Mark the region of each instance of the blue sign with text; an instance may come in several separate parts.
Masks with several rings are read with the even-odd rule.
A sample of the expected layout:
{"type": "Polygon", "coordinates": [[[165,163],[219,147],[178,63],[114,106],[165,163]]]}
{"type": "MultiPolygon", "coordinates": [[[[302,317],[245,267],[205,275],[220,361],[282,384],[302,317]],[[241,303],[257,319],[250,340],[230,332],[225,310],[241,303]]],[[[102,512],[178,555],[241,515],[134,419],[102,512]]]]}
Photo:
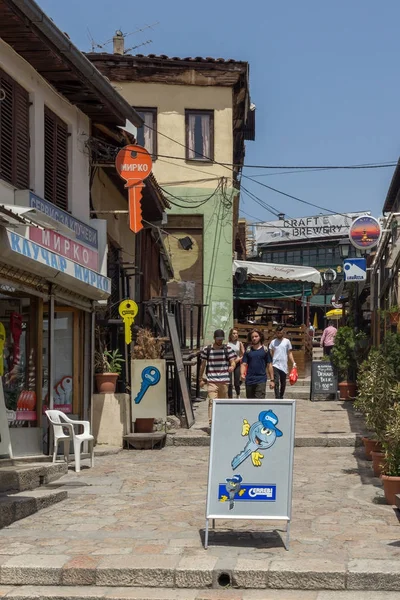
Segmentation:
{"type": "MultiPolygon", "coordinates": [[[[233,501],[245,501],[268,502],[276,502],[276,484],[262,484],[258,483],[256,484],[244,484],[237,487],[241,487],[234,495],[233,501]]],[[[221,503],[229,499],[229,492],[227,492],[227,483],[221,484],[220,482],[219,487],[218,498],[221,503]]]]}
{"type": "Polygon", "coordinates": [[[352,258],[344,260],[344,275],[345,281],[365,281],[367,278],[367,266],[365,258],[352,258]]]}

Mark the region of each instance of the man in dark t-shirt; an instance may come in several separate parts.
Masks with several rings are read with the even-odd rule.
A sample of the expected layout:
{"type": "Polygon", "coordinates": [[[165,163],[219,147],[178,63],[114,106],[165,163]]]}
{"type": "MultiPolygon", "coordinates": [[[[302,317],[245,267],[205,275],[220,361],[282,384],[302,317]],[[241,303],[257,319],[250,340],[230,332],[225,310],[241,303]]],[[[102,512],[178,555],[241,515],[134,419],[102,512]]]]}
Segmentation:
{"type": "Polygon", "coordinates": [[[274,388],[274,378],[272,364],[272,358],[269,350],[263,346],[264,337],[261,331],[255,330],[251,331],[251,345],[243,355],[241,367],[241,376],[245,381],[246,393],[246,397],[250,399],[264,399],[266,391],[266,383],[269,375],[270,383],[270,387],[274,388]]]}

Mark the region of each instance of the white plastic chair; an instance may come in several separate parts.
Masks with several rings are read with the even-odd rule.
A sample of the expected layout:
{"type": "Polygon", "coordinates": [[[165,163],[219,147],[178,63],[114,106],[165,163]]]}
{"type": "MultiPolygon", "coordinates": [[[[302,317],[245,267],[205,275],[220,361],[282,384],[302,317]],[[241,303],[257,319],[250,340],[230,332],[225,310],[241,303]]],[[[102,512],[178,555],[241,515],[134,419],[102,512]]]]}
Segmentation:
{"type": "Polygon", "coordinates": [[[75,471],[80,473],[81,444],[86,441],[89,442],[89,448],[92,468],[94,465],[94,438],[90,431],[90,425],[89,421],[72,420],[64,413],[58,410],[47,410],[46,414],[50,422],[53,426],[54,432],[54,443],[53,462],[55,462],[55,457],[58,441],[64,438],[64,456],[65,454],[65,444],[69,443],[72,435],[74,449],[75,465],[75,471]],[[76,425],[83,426],[83,433],[79,434],[75,432],[74,427],[76,425]],[[71,430],[71,435],[66,436],[63,431],[62,427],[67,427],[71,430]]]}

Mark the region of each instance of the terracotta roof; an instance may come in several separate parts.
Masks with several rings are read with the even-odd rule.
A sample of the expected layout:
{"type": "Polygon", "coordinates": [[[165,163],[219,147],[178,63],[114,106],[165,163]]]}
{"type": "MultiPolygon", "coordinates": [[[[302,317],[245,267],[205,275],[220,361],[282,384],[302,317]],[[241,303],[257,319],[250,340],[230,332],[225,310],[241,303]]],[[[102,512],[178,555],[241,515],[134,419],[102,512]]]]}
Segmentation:
{"type": "Polygon", "coordinates": [[[119,54],[103,52],[93,52],[91,53],[86,53],[90,58],[95,57],[110,57],[122,59],[127,58],[155,60],[165,61],[188,62],[213,63],[238,64],[246,64],[246,61],[235,60],[231,58],[227,59],[223,58],[205,57],[171,57],[167,55],[162,55],[150,54],[146,55],[140,54],[119,54]]]}

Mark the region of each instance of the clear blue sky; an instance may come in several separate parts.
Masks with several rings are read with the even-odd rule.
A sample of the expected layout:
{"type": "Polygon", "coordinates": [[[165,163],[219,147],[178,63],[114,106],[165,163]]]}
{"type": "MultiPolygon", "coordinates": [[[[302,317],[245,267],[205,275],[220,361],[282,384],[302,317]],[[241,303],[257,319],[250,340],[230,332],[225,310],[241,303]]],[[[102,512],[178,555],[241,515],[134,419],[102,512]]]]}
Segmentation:
{"type": "MultiPolygon", "coordinates": [[[[64,2],[53,0],[37,0],[42,8],[82,51],[90,50],[87,27],[98,44],[108,40],[117,28],[125,32],[159,21],[155,28],[127,38],[127,44],[132,45],[151,39],[152,43],[135,52],[176,56],[210,56],[247,60],[250,64],[251,97],[257,108],[256,142],[247,142],[246,162],[250,164],[299,165],[353,164],[397,160],[400,150],[399,116],[400,112],[399,46],[400,0],[337,0],[333,2],[317,0],[256,0],[249,2],[234,0],[205,0],[194,5],[182,0],[142,2],[130,0],[71,0],[64,2]]],[[[394,169],[390,168],[367,171],[331,171],[265,176],[258,180],[303,199],[339,212],[370,209],[375,216],[379,216],[394,169]]],[[[316,214],[321,211],[282,197],[250,181],[245,186],[265,201],[291,216],[316,214]]],[[[272,219],[272,215],[244,196],[241,208],[258,219],[272,219]]],[[[246,169],[245,174],[257,173],[256,169],[246,169]]]]}

